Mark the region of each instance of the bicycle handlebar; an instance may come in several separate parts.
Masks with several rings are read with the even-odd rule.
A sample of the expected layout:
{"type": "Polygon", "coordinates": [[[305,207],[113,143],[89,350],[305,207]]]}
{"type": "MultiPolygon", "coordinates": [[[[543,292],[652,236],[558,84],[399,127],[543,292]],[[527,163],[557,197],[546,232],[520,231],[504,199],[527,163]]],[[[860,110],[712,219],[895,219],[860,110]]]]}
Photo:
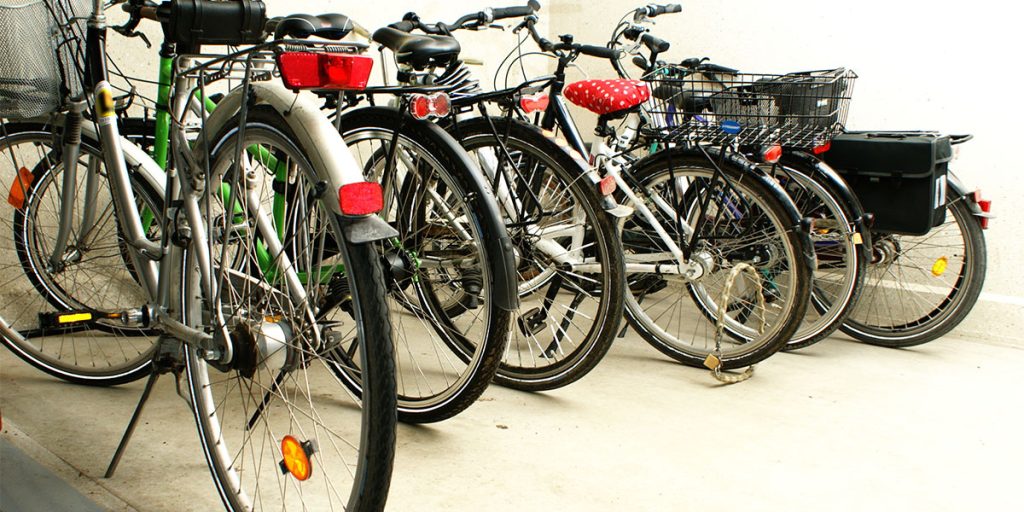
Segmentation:
{"type": "Polygon", "coordinates": [[[522,28],[526,28],[533,39],[542,51],[553,53],[567,51],[596,57],[610,59],[617,59],[621,54],[621,50],[600,46],[580,44],[572,42],[573,37],[570,35],[565,35],[561,36],[562,41],[558,43],[553,43],[540,35],[537,31],[535,27],[537,20],[536,16],[530,15],[514,30],[518,31],[522,28]]]}
{"type": "Polygon", "coordinates": [[[538,0],[529,0],[527,5],[501,8],[490,8],[463,16],[450,25],[440,22],[431,24],[422,22],[417,14],[413,12],[407,13],[400,22],[389,24],[389,27],[405,32],[410,32],[417,29],[427,34],[436,35],[449,35],[453,31],[461,29],[477,29],[485,26],[496,20],[503,19],[528,16],[541,8],[538,0]]]}

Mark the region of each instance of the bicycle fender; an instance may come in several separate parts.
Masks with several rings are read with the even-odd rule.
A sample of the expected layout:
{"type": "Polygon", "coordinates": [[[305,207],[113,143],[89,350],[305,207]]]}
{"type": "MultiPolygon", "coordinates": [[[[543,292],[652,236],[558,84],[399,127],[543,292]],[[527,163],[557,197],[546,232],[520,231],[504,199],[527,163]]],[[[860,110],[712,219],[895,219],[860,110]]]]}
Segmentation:
{"type": "MultiPolygon", "coordinates": [[[[493,274],[491,280],[495,290],[495,306],[508,311],[515,311],[519,306],[517,271],[514,259],[514,246],[502,219],[497,200],[489,183],[484,174],[468,154],[451,135],[435,123],[419,120],[406,115],[402,122],[406,124],[417,124],[419,128],[428,131],[432,137],[454,149],[451,156],[460,160],[464,168],[472,170],[466,178],[470,187],[468,201],[473,210],[483,213],[479,217],[484,223],[489,221],[493,224],[487,227],[489,232],[501,234],[496,241],[489,241],[487,250],[493,274]]],[[[345,126],[346,119],[375,111],[378,115],[395,115],[395,109],[383,107],[366,107],[343,113],[340,119],[341,126],[345,126]]]]}
{"type": "Polygon", "coordinates": [[[951,172],[947,172],[947,184],[951,193],[947,195],[950,199],[957,198],[963,198],[965,202],[972,214],[977,217],[992,217],[991,214],[984,212],[976,202],[973,191],[969,191],[956,175],[951,172]]]}
{"type": "MultiPolygon", "coordinates": [[[[360,167],[335,128],[311,97],[293,92],[276,83],[251,83],[249,106],[267,105],[279,113],[287,123],[287,127],[304,147],[329,148],[329,150],[315,151],[307,155],[314,171],[335,190],[343,185],[366,181],[360,167]]],[[[217,107],[207,119],[203,130],[216,135],[239,112],[243,101],[243,88],[236,88],[217,103],[217,107]]],[[[336,215],[341,215],[340,204],[336,201],[325,201],[336,215]]]]}
{"type": "Polygon", "coordinates": [[[853,221],[865,244],[870,247],[871,243],[871,233],[866,221],[865,213],[859,200],[843,178],[832,168],[820,159],[808,153],[797,151],[783,153],[782,164],[793,166],[805,171],[810,171],[811,177],[818,181],[826,183],[830,186],[832,190],[838,193],[838,199],[852,209],[853,221]]]}

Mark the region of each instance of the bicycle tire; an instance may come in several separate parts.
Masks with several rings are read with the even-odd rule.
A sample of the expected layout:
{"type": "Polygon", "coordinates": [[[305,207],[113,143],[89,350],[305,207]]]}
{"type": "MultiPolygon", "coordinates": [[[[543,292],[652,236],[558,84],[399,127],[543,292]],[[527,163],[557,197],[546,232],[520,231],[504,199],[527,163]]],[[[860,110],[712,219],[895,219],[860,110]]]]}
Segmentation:
{"type": "MultiPolygon", "coordinates": [[[[721,345],[725,347],[717,356],[724,371],[758,363],[777,352],[796,331],[805,314],[810,295],[811,269],[809,240],[800,227],[800,216],[778,185],[765,177],[751,164],[734,156],[713,159],[728,181],[720,185],[706,156],[687,149],[676,147],[641,159],[632,170],[636,180],[646,191],[667,183],[676,183],[666,189],[672,211],[683,213],[692,227],[698,213],[696,200],[706,201],[713,216],[708,219],[693,259],[707,260],[702,276],[695,281],[681,277],[676,279],[676,291],[664,275],[633,273],[629,276],[631,293],[626,299],[626,314],[631,326],[650,344],[664,354],[688,366],[703,367],[707,357],[716,352],[715,332],[721,288],[729,269],[736,263],[729,258],[753,264],[765,278],[754,284],[748,276],[738,280],[744,293],[767,289],[776,297],[769,305],[782,311],[762,314],[769,330],[761,335],[749,323],[757,317],[753,299],[744,300],[745,294],[729,305],[721,345]],[[764,239],[749,241],[731,233],[739,228],[741,235],[751,230],[763,218],[767,219],[764,239]],[[731,222],[725,215],[741,216],[738,223],[731,222]],[[693,300],[693,307],[686,310],[686,298],[693,300]],[[649,299],[657,301],[645,307],[642,303],[649,299]],[[711,205],[712,196],[720,200],[711,205]]],[[[625,251],[636,256],[627,256],[627,273],[630,259],[643,260],[645,255],[668,254],[638,215],[626,222],[622,236],[625,251]]],[[[684,241],[683,228],[665,217],[662,224],[678,242],[684,241]]]]}
{"type": "MultiPolygon", "coordinates": [[[[392,240],[379,245],[385,259],[392,322],[395,333],[399,420],[419,424],[445,420],[465,410],[480,397],[494,376],[509,336],[515,293],[511,246],[494,198],[458,143],[436,125],[416,120],[393,109],[370,107],[346,112],[339,121],[342,136],[369,179],[382,179],[387,199],[384,216],[400,233],[397,247],[392,240]],[[384,177],[395,131],[399,133],[395,167],[384,177]],[[443,265],[444,259],[470,261],[466,263],[443,265]],[[426,261],[441,261],[435,268],[427,268],[426,261]]],[[[341,375],[358,392],[358,379],[341,375]]]]}
{"type": "MultiPolygon", "coordinates": [[[[391,332],[379,257],[371,245],[344,242],[341,220],[326,203],[336,196],[316,193],[320,181],[305,156],[332,148],[304,146],[288,129],[282,114],[260,105],[249,110],[243,128],[237,116],[210,140],[211,172],[203,207],[212,226],[232,226],[211,244],[219,292],[214,297],[202,296],[193,260],[186,260],[183,299],[187,323],[212,329],[222,327],[212,323],[219,311],[226,315],[235,356],[228,369],[209,361],[193,347],[186,348],[186,366],[191,402],[205,455],[223,504],[229,510],[275,509],[383,511],[387,496],[395,449],[396,402],[391,332]],[[246,156],[246,188],[262,198],[273,194],[272,176],[260,175],[260,170],[283,165],[294,172],[284,192],[298,191],[285,213],[284,232],[268,232],[257,224],[256,234],[238,219],[231,199],[243,184],[231,171],[241,127],[245,135],[243,147],[257,145],[266,152],[246,156]],[[300,444],[311,469],[307,480],[300,480],[300,472],[282,471],[282,447],[288,435],[300,444]],[[336,377],[337,368],[358,360],[363,389],[356,397],[336,377]],[[267,265],[260,260],[259,244],[279,235],[284,250],[267,265]],[[306,293],[298,300],[288,278],[276,278],[287,257],[306,293]],[[343,305],[323,312],[317,308],[336,294],[344,295],[343,305]],[[259,348],[277,341],[276,350],[259,348]],[[268,164],[266,155],[274,155],[274,165],[268,164]]],[[[194,151],[202,156],[203,144],[194,151]]]]}
{"type": "MultiPolygon", "coordinates": [[[[22,208],[14,207],[9,231],[14,237],[4,243],[3,267],[11,266],[4,292],[7,296],[2,316],[22,335],[18,340],[4,339],[5,345],[25,361],[48,374],[73,383],[100,386],[120,385],[146,376],[151,372],[150,360],[156,345],[156,334],[145,329],[128,327],[116,322],[103,321],[73,329],[43,328],[37,313],[55,313],[87,309],[95,311],[118,312],[146,304],[146,297],[127,261],[127,249],[118,234],[120,230],[114,215],[98,214],[93,229],[81,239],[73,238],[62,260],[63,268],[55,269],[49,263],[49,246],[60,212],[59,205],[63,164],[55,147],[54,126],[34,124],[6,124],[0,143],[4,163],[1,187],[9,191],[25,182],[12,176],[16,168],[28,171],[27,160],[34,160],[22,208]],[[36,147],[32,152],[14,148],[26,144],[36,147]],[[92,242],[84,241],[90,233],[92,242]]],[[[103,165],[98,143],[83,134],[81,163],[76,201],[82,201],[88,158],[103,165]]],[[[131,184],[137,197],[155,211],[160,211],[163,202],[160,194],[135,172],[130,172],[131,184]]],[[[112,204],[103,172],[97,171],[97,202],[87,206],[109,212],[112,204]]],[[[72,229],[77,236],[81,230],[81,214],[87,205],[76,205],[72,229]]]]}
{"type": "Polygon", "coordinates": [[[826,338],[836,331],[850,314],[863,286],[869,255],[865,238],[855,220],[862,216],[861,208],[854,198],[837,190],[837,183],[822,173],[831,171],[812,167],[818,164],[817,160],[810,162],[801,158],[784,158],[780,166],[774,169],[774,175],[798,208],[803,217],[813,219],[814,224],[810,228],[811,241],[814,247],[817,266],[813,273],[811,305],[799,329],[782,349],[788,351],[806,348],[826,338]]]}
{"type": "Polygon", "coordinates": [[[966,318],[980,296],[987,268],[987,250],[981,225],[965,203],[966,199],[950,189],[945,222],[921,237],[875,233],[872,238],[873,257],[861,296],[853,311],[841,328],[844,333],[862,342],[892,348],[912,347],[935,340],[950,332],[966,318]],[[941,258],[945,259],[940,273],[935,265],[941,258]]]}
{"type": "MultiPolygon", "coordinates": [[[[582,229],[582,244],[590,247],[578,255],[602,267],[597,271],[586,273],[560,269],[553,261],[542,261],[541,253],[530,239],[543,237],[530,234],[530,229],[554,229],[540,221],[527,225],[511,223],[510,208],[503,204],[504,214],[511,233],[518,252],[521,305],[511,339],[495,379],[501,385],[527,391],[541,391],[559,388],[575,382],[594,369],[609,349],[622,316],[624,279],[621,246],[611,217],[604,210],[595,184],[586,173],[586,168],[561,145],[531,124],[500,118],[492,118],[513,161],[515,174],[523,183],[540,184],[549,194],[540,194],[546,216],[554,206],[561,212],[571,212],[570,222],[577,222],[572,229],[582,229]],[[550,293],[573,295],[563,315],[541,299],[550,293]]],[[[449,128],[469,153],[479,159],[487,159],[485,150],[501,154],[487,118],[475,118],[460,122],[449,128]]],[[[522,192],[511,196],[524,204],[529,201],[524,188],[522,192]]],[[[570,239],[568,249],[576,250],[575,242],[570,239]]],[[[550,241],[560,244],[552,234],[550,241]]]]}

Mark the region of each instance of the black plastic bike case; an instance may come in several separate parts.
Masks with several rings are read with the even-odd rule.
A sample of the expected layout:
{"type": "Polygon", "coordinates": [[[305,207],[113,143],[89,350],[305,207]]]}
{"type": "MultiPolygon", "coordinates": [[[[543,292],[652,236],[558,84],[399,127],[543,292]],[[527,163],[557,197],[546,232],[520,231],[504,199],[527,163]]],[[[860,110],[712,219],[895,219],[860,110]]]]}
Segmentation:
{"type": "Polygon", "coordinates": [[[845,179],[863,205],[864,211],[875,214],[871,229],[875,232],[914,235],[923,235],[944,222],[946,211],[946,177],[953,152],[949,136],[931,132],[875,132],[849,132],[841,134],[833,139],[830,150],[823,155],[825,161],[845,179]]]}
{"type": "Polygon", "coordinates": [[[178,53],[196,52],[201,45],[234,45],[257,44],[265,41],[266,7],[262,0],[234,0],[226,1],[204,0],[171,0],[169,21],[165,26],[165,34],[169,41],[179,44],[178,53]]]}

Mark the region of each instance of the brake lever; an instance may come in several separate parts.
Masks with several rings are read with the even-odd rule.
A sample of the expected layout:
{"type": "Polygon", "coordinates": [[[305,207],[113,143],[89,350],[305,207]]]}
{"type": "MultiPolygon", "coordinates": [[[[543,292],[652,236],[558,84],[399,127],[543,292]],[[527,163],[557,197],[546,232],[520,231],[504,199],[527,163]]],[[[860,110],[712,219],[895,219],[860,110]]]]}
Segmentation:
{"type": "Polygon", "coordinates": [[[146,45],[147,49],[152,48],[152,44],[146,35],[142,32],[137,31],[129,29],[124,27],[119,26],[117,27],[113,27],[114,30],[123,36],[129,38],[133,38],[137,37],[143,40],[144,44],[146,45]]]}
{"type": "Polygon", "coordinates": [[[123,5],[122,10],[130,14],[127,22],[123,25],[111,27],[115,31],[125,37],[130,38],[138,37],[142,39],[148,49],[153,47],[147,36],[143,33],[136,30],[142,20],[138,12],[134,7],[155,6],[156,4],[147,0],[137,0],[129,2],[129,5],[123,5]]]}

